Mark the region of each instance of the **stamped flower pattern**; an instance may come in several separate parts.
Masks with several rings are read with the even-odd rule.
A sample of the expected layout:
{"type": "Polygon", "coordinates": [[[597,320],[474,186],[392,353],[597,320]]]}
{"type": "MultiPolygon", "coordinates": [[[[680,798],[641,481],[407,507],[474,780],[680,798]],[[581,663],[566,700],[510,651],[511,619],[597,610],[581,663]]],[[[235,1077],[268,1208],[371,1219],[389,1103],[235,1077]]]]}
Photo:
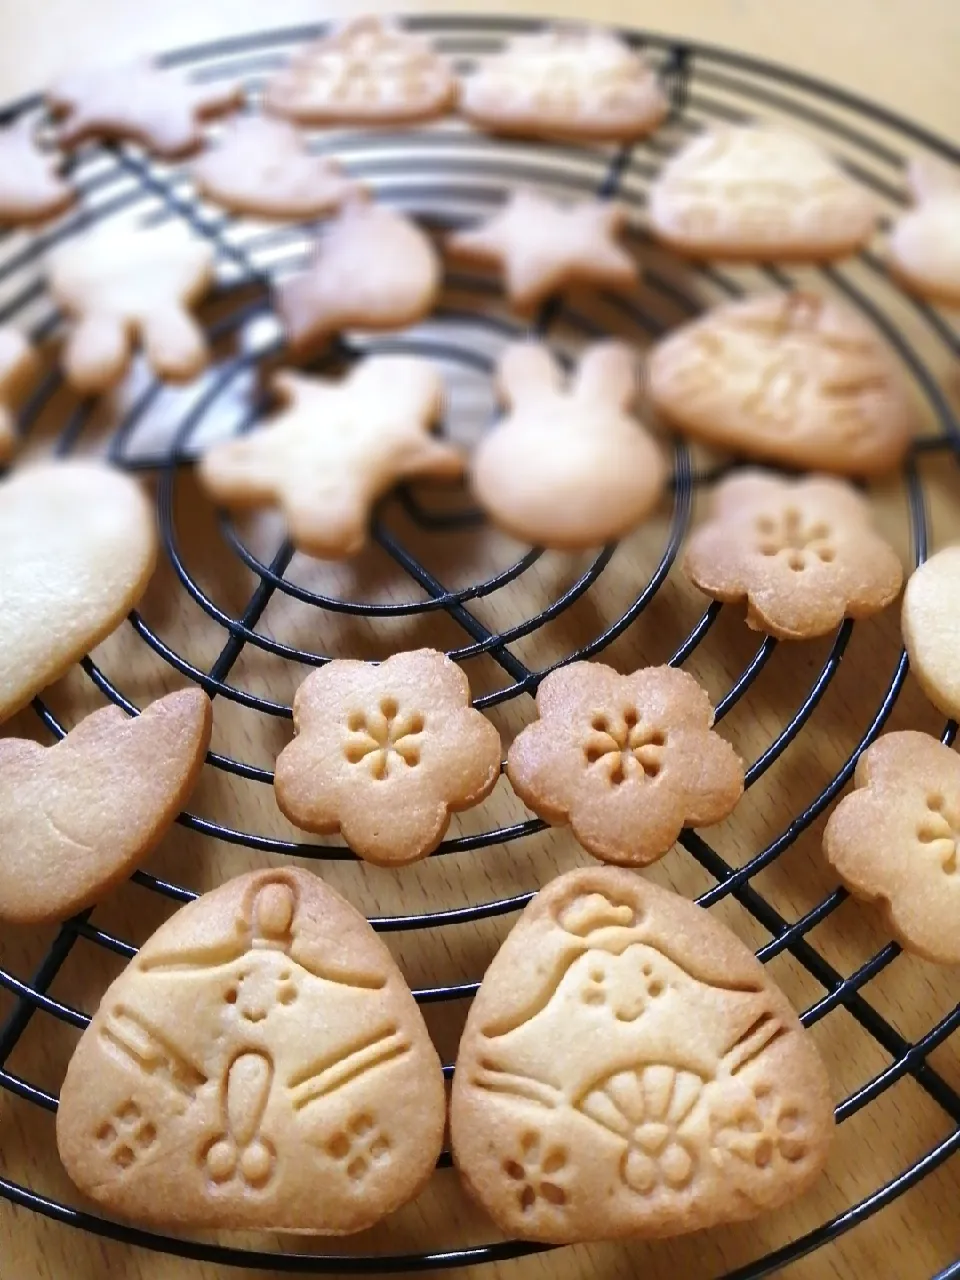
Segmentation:
{"type": "Polygon", "coordinates": [[[453,812],[477,804],[493,789],[500,772],[500,739],[495,727],[471,706],[469,684],[457,665],[433,649],[397,654],[378,666],[356,661],[335,661],[311,674],[299,689],[293,705],[296,737],[277,760],[275,787],[279,807],[299,827],[321,833],[340,831],[357,855],[380,864],[401,864],[424,856],[439,845],[453,812]]]}
{"type": "Polygon", "coordinates": [[[957,753],[929,735],[911,730],[883,735],[860,756],[855,773],[855,790],[841,801],[827,822],[823,843],[826,856],[851,892],[862,899],[880,901],[891,929],[904,947],[939,964],[960,964],[960,760],[957,753]]]}
{"type": "Polygon", "coordinates": [[[848,483],[824,476],[792,481],[759,471],[744,471],[721,483],[715,490],[712,517],[697,529],[691,539],[684,564],[685,572],[700,589],[722,602],[747,602],[747,625],[784,639],[803,639],[829,633],[846,617],[862,619],[888,606],[899,593],[904,573],[898,556],[873,528],[869,505],[848,483]]]}
{"type": "Polygon", "coordinates": [[[738,1180],[745,1175],[752,1181],[757,1175],[777,1177],[782,1164],[795,1165],[809,1154],[808,1120],[800,1103],[779,1093],[767,1080],[760,1079],[751,1086],[744,1085],[739,1091],[726,1090],[717,1092],[713,1101],[713,1147],[720,1155],[728,1172],[738,1180]]]}
{"type": "Polygon", "coordinates": [[[508,752],[508,773],[515,790],[537,814],[554,824],[569,823],[579,843],[600,859],[627,865],[647,865],[671,848],[684,825],[706,825],[720,821],[736,804],[743,790],[743,765],[733,748],[712,730],[714,714],[707,695],[690,675],[668,667],[644,669],[624,677],[605,665],[584,662],[572,664],[548,675],[537,694],[539,720],[522,731],[508,752]]]}
{"type": "Polygon", "coordinates": [[[503,1161],[503,1171],[509,1181],[515,1185],[518,1206],[524,1214],[551,1207],[558,1208],[567,1204],[566,1176],[569,1156],[563,1147],[546,1144],[538,1133],[529,1130],[520,1135],[518,1151],[503,1161]]]}

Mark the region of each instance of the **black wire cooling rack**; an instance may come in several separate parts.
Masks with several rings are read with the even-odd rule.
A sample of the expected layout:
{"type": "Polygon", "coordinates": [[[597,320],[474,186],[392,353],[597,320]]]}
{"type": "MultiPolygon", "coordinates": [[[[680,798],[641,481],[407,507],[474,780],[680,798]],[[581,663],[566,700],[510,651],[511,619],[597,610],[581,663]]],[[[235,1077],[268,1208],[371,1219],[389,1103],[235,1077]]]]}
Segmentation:
{"type": "MultiPolygon", "coordinates": [[[[632,149],[543,147],[533,150],[475,135],[453,122],[412,133],[353,132],[318,138],[384,198],[446,226],[490,209],[515,182],[535,182],[566,194],[614,193],[636,213],[663,158],[708,121],[771,117],[794,122],[826,141],[850,172],[871,189],[890,214],[904,204],[902,170],[908,153],[923,152],[960,164],[959,149],[884,108],[784,67],[725,50],[648,33],[624,32],[656,62],[674,107],[666,129],[632,149]]],[[[182,588],[224,632],[220,655],[206,671],[169,646],[136,610],[128,623],[162,660],[212,695],[269,717],[289,717],[291,709],[230,681],[244,647],[316,667],[328,656],[283,644],[258,626],[272,596],[281,592],[317,609],[366,620],[445,613],[467,641],[450,653],[457,661],[488,654],[506,678],[503,686],[476,699],[483,708],[533,692],[545,673],[522,662],[508,647],[569,611],[602,576],[617,550],[607,546],[546,609],[496,632],[469,607],[519,579],[542,555],[536,548],[484,581],[451,590],[381,522],[373,527],[378,545],[416,585],[416,598],[375,604],[321,594],[284,578],[294,552],[286,543],[266,564],[225,518],[223,537],[260,582],[238,617],[220,607],[189,570],[179,548],[173,496],[207,411],[245,374],[280,347],[276,338],[219,363],[165,449],[152,455],[128,446],[161,390],[151,383],[131,403],[110,441],[109,458],[122,467],[155,475],[161,540],[182,588]]],[[[887,1182],[801,1238],[727,1275],[727,1280],[754,1280],[828,1244],[886,1206],[960,1151],[960,1095],[926,1060],[960,1027],[960,1004],[913,1043],[903,1037],[862,992],[900,953],[891,942],[846,977],[825,959],[808,937],[847,897],[838,889],[796,920],[787,920],[755,887],[755,878],[797,840],[848,783],[858,755],[881,731],[903,686],[908,665],[902,652],[858,744],[826,786],[768,845],[735,869],[695,831],[685,831],[681,843],[716,883],[698,899],[706,907],[730,897],[747,909],[772,939],[757,952],[763,962],[788,952],[824,992],[802,1015],[807,1026],[842,1007],[876,1043],[890,1062],[838,1104],[841,1124],[909,1075],[949,1121],[949,1135],[887,1182]]],[[[200,206],[183,170],[160,167],[130,146],[89,146],[72,161],[80,209],[34,239],[0,238],[0,321],[20,323],[39,342],[56,333],[61,321],[45,294],[39,266],[45,249],[82,227],[148,206],[147,220],[182,219],[217,250],[222,315],[210,328],[211,340],[228,338],[270,311],[270,279],[300,263],[310,235],[304,228],[245,234],[242,224],[200,206]]],[[[313,1274],[427,1270],[505,1260],[544,1248],[513,1241],[392,1255],[263,1252],[163,1236],[110,1221],[0,1177],[0,1196],[61,1222],[126,1243],[224,1265],[313,1274]]],[[[920,438],[903,471],[915,561],[926,557],[927,521],[917,465],[921,453],[940,451],[946,465],[960,454],[960,427],[929,368],[895,315],[862,280],[879,282],[944,357],[960,356],[960,335],[936,310],[897,293],[878,258],[863,252],[852,266],[825,267],[819,280],[860,308],[893,345],[939,425],[936,433],[920,438]]],[[[24,977],[0,968],[0,982],[14,997],[14,1009],[0,1030],[0,1087],[52,1113],[58,1098],[7,1069],[13,1050],[38,1014],[83,1029],[90,1017],[47,993],[80,937],[128,960],[136,947],[92,924],[89,911],[62,926],[34,973],[24,977]]],[[[179,51],[164,60],[205,80],[243,79],[254,102],[266,76],[322,28],[312,26],[249,35],[179,51]]],[[[481,339],[501,341],[517,330],[483,309],[484,281],[460,282],[475,302],[468,312],[441,309],[429,334],[397,335],[377,348],[412,351],[488,376],[493,365],[481,339]]],[[[694,488],[709,475],[696,470],[684,444],[674,445],[673,510],[659,564],[618,617],[564,662],[599,654],[635,622],[667,579],[689,524],[694,488]]],[[[409,19],[462,68],[535,22],[466,16],[409,19]]],[[[826,658],[787,724],[747,770],[747,786],[756,782],[802,732],[838,669],[853,630],[848,622],[838,630],[826,658]]],[[[526,892],[498,900],[371,920],[378,931],[426,930],[518,912],[533,894],[526,892]]],[[[347,849],[269,838],[186,813],[178,821],[204,835],[253,850],[318,858],[351,858],[347,849]]],[[[461,853],[530,837],[544,828],[537,820],[445,840],[437,854],[461,853]]],[[[620,329],[648,340],[662,330],[664,321],[634,298],[605,300],[620,329]]],[[[475,511],[432,512],[403,492],[406,514],[425,531],[442,534],[478,521],[475,511]]],[[[776,647],[765,638],[718,704],[719,720],[746,694],[776,647]]],[[[698,299],[652,267],[645,276],[648,295],[666,300],[681,317],[697,312],[698,299]]],[[[51,371],[19,416],[21,432],[28,434],[62,384],[51,371]]],[[[698,648],[721,612],[715,603],[702,614],[670,659],[679,666],[698,648]]],[[[69,454],[92,417],[93,406],[81,403],[69,416],[53,448],[69,454]]],[[[271,783],[269,770],[211,752],[211,767],[254,782],[271,783]]],[[[133,714],[137,708],[90,658],[81,667],[104,696],[133,714]]],[[[559,320],[592,337],[591,322],[551,303],[535,326],[546,337],[559,320]]],[[[416,992],[420,1004],[470,999],[478,984],[466,982],[416,992]]],[[[703,265],[696,273],[723,297],[742,291],[735,275],[703,265]]],[[[195,894],[140,871],[134,880],[176,904],[195,894]]],[[[770,266],[758,269],[762,284],[789,287],[794,276],[770,266]]],[[[33,709],[56,737],[66,730],[39,697],[33,709]]],[[[43,111],[37,98],[11,105],[4,117],[43,111]]],[[[255,394],[239,429],[253,425],[265,406],[255,394]]],[[[952,743],[957,725],[950,723],[942,739],[952,743]]]]}

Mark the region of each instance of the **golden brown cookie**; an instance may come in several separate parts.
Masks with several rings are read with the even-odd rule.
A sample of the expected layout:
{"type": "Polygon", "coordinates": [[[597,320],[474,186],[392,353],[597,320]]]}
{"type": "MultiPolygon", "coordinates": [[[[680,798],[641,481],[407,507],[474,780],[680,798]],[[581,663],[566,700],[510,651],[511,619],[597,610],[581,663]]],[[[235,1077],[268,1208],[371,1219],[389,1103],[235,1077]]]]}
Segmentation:
{"type": "Polygon", "coordinates": [[[907,178],[915,207],[897,220],[888,237],[888,259],[891,269],[902,283],[918,294],[949,306],[960,306],[960,173],[945,165],[917,157],[908,165],[907,178]]]}
{"type": "Polygon", "coordinates": [[[279,285],[276,302],[293,353],[306,356],[322,348],[334,334],[351,327],[385,331],[410,325],[428,314],[440,292],[441,266],[431,242],[413,221],[389,208],[358,198],[348,201],[333,220],[323,228],[312,264],[301,274],[279,285]]]}
{"type": "Polygon", "coordinates": [[[244,874],[179,910],[154,934],[108,991],[71,1060],[60,1096],[56,1135],[63,1165],[77,1186],[111,1214],[168,1229],[224,1228],[338,1234],[363,1230],[416,1195],[430,1177],[441,1148],[446,1105],[441,1067],[419,1011],[390,953],[359,914],[335,892],[306,871],[293,868],[244,874]]]}
{"type": "Polygon", "coordinates": [[[640,54],[612,32],[594,27],[560,24],[538,33],[517,35],[502,50],[483,61],[461,86],[460,111],[478,128],[501,134],[564,139],[585,142],[629,142],[651,133],[666,116],[669,106],[654,71],[640,54]]]}
{"type": "Polygon", "coordinates": [[[26,739],[0,738],[0,918],[17,923],[32,924],[63,920],[96,902],[137,867],[159,843],[189,798],[202,768],[212,729],[212,706],[206,694],[195,687],[165,696],[131,719],[120,707],[110,706],[88,716],[59,743],[46,748],[26,739]]]}
{"type": "Polygon", "coordinates": [[[901,462],[915,431],[916,415],[903,374],[875,332],[850,307],[807,292],[762,295],[718,306],[659,340],[649,355],[648,390],[654,406],[675,429],[707,444],[759,459],[850,475],[871,475],[891,470],[901,462]]]}
{"type": "Polygon", "coordinates": [[[426,856],[441,843],[452,813],[477,805],[493,790],[500,773],[500,738],[494,726],[471,706],[469,685],[461,670],[440,652],[424,649],[396,654],[377,666],[357,661],[335,660],[311,674],[298,689],[293,707],[296,738],[281,754],[276,764],[275,791],[280,810],[299,828],[323,834],[340,832],[357,856],[383,866],[400,865],[426,856]]]}
{"type": "Polygon", "coordinates": [[[240,84],[193,83],[176,70],[164,68],[150,58],[123,65],[67,73],[47,91],[47,102],[53,112],[64,118],[57,135],[60,145],[71,147],[91,137],[130,139],[140,143],[159,157],[176,158],[197,150],[203,143],[202,120],[234,109],[242,103],[244,95],[240,84]]]}
{"type": "Polygon", "coordinates": [[[550,548],[571,549],[594,546],[624,535],[656,507],[662,492],[666,469],[659,449],[641,423],[630,412],[638,388],[635,359],[627,347],[610,341],[587,348],[570,383],[546,346],[532,341],[508,345],[497,366],[498,388],[509,412],[481,441],[472,460],[471,483],[480,504],[499,525],[519,539],[550,548]]]}
{"type": "Polygon", "coordinates": [[[528,906],[491,964],[470,1011],[458,1053],[451,1103],[453,1157],[467,1189],[507,1234],[559,1244],[635,1235],[666,1236],[750,1218],[793,1199],[811,1185],[823,1167],[834,1128],[829,1083],[818,1052],[785,997],[743,943],[708,912],[624,869],[594,868],[569,872],[548,884],[528,906]]]}
{"type": "Polygon", "coordinates": [[[422,476],[450,479],[460,476],[465,462],[459,451],[428,434],[431,424],[442,414],[443,384],[438,371],[427,361],[411,356],[366,357],[339,383],[284,371],[275,374],[271,385],[288,405],[273,422],[238,439],[216,445],[200,460],[199,475],[204,487],[218,503],[239,508],[277,502],[286,516],[291,539],[300,550],[319,557],[336,558],[357,553],[366,541],[370,511],[376,499],[401,480],[422,476]]]}
{"type": "Polygon", "coordinates": [[[903,731],[883,735],[858,758],[854,779],[856,790],[844,798],[831,815],[823,834],[824,853],[850,891],[859,898],[880,903],[891,930],[904,947],[936,963],[960,966],[960,759],[954,751],[926,733],[903,731]]]}
{"type": "Polygon", "coordinates": [[[208,349],[203,332],[188,310],[206,294],[213,280],[213,248],[176,223],[145,230],[128,230],[104,225],[61,246],[50,255],[47,274],[52,295],[74,320],[62,358],[66,377],[76,389],[87,394],[106,390],[122,378],[129,364],[133,337],[141,338],[148,364],[157,376],[175,382],[191,380],[207,363],[208,349]]]}
{"type": "Polygon", "coordinates": [[[36,120],[27,116],[21,116],[11,124],[0,129],[0,223],[16,225],[40,222],[60,214],[74,202],[75,194],[71,185],[60,176],[58,158],[40,149],[35,138],[36,120]]]}
{"type": "Polygon", "coordinates": [[[310,125],[357,124],[401,125],[430,119],[446,114],[455,99],[456,82],[448,65],[425,38],[402,28],[395,22],[377,16],[364,16],[346,23],[296,53],[289,64],[271,79],[264,92],[265,109],[310,125]]]}
{"type": "Polygon", "coordinates": [[[706,693],[689,674],[666,666],[642,669],[625,676],[598,662],[574,662],[550,673],[539,686],[536,698],[538,719],[519,734],[508,751],[507,773],[514,790],[533,811],[555,826],[569,823],[576,838],[594,857],[621,865],[644,866],[658,859],[672,847],[684,826],[707,826],[723,820],[733,809],[743,793],[744,765],[732,747],[712,729],[715,714],[706,693]]]}
{"type": "Polygon", "coordinates": [[[957,636],[960,623],[960,546],[954,545],[942,549],[913,572],[908,581],[904,595],[901,618],[902,633],[912,672],[931,703],[950,718],[960,718],[960,664],[957,659],[957,636]]]}
{"type": "Polygon", "coordinates": [[[114,630],[144,592],[156,562],[157,539],[154,515],[137,482],[93,460],[33,464],[0,481],[0,722],[12,715],[114,630]]]}
{"type": "Polygon", "coordinates": [[[16,428],[15,407],[39,373],[39,361],[33,348],[27,340],[18,330],[8,326],[0,326],[0,463],[5,462],[13,454],[16,444],[16,428]]]}
{"type": "Polygon", "coordinates": [[[874,230],[879,210],[872,195],[811,140],[789,131],[765,125],[716,125],[694,137],[666,163],[651,188],[648,207],[651,232],[677,251],[697,257],[775,261],[823,261],[847,256],[866,244],[874,230]]]}
{"type": "Polygon", "coordinates": [[[848,483],[824,476],[790,481],[762,471],[742,471],[721,482],[714,491],[711,517],[693,532],[684,561],[683,570],[703,592],[726,603],[747,602],[746,624],[783,639],[807,639],[833,631],[844,618],[863,619],[883,609],[898,596],[904,577],[899,557],[874,528],[869,503],[848,483]]]}
{"type": "Polygon", "coordinates": [[[614,239],[626,227],[627,211],[621,203],[592,199],[562,205],[524,188],[514,191],[501,209],[479,226],[450,234],[445,241],[446,252],[456,261],[497,266],[503,271],[505,289],[513,309],[528,314],[550,296],[574,284],[586,284],[629,291],[639,280],[638,262],[614,239]]]}
{"type": "Polygon", "coordinates": [[[212,143],[192,167],[194,180],[203,194],[230,211],[273,219],[309,219],[330,211],[358,192],[358,184],[347,177],[338,162],[331,158],[312,153],[297,130],[285,122],[259,116],[246,116],[238,119],[216,143],[212,143]]]}

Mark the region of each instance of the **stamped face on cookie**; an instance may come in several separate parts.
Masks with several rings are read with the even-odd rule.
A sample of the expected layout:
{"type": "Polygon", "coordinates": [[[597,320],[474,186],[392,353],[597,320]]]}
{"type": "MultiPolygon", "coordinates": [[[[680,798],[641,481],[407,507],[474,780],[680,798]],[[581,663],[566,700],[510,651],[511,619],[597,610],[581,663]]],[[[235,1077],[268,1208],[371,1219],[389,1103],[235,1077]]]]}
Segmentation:
{"type": "Polygon", "coordinates": [[[627,533],[657,506],[666,473],[660,450],[641,423],[630,412],[637,393],[636,361],[627,347],[610,341],[587,348],[570,382],[546,346],[530,341],[507,346],[497,366],[498,386],[508,412],[482,439],[472,459],[470,483],[482,507],[498,525],[519,539],[550,548],[567,549],[596,546],[627,533]]]}
{"type": "Polygon", "coordinates": [[[846,256],[861,247],[874,231],[878,210],[869,192],[848,175],[811,140],[784,130],[758,125],[724,125],[697,135],[666,163],[650,190],[649,221],[653,234],[677,250],[699,257],[730,258],[761,258],[767,261],[819,261],[846,256]]]}
{"type": "Polygon", "coordinates": [[[31,345],[19,331],[9,326],[0,326],[0,463],[5,462],[13,453],[16,443],[15,407],[24,393],[36,378],[39,370],[39,361],[31,345]]]}
{"type": "Polygon", "coordinates": [[[960,965],[960,759],[955,752],[928,734],[911,731],[884,734],[858,758],[854,791],[843,799],[831,815],[823,834],[824,853],[851,892],[862,899],[879,901],[892,930],[903,946],[939,964],[960,965]]]}
{"type": "Polygon", "coordinates": [[[692,676],[669,667],[643,669],[624,676],[598,663],[576,662],[554,671],[542,682],[537,693],[538,720],[518,734],[508,753],[507,773],[517,794],[540,816],[553,823],[570,823],[575,836],[587,850],[605,861],[641,867],[657,859],[673,845],[684,825],[710,825],[730,813],[743,792],[743,765],[733,748],[712,730],[714,713],[708,698],[692,676]]]}
{"type": "Polygon", "coordinates": [[[57,157],[40,149],[35,138],[36,119],[23,115],[13,123],[0,129],[0,223],[17,225],[34,223],[56,216],[74,203],[75,195],[72,186],[60,176],[57,157]]]}
{"type": "Polygon", "coordinates": [[[645,136],[662,122],[669,105],[654,72],[641,55],[613,33],[591,27],[559,26],[538,33],[515,36],[501,52],[486,59],[464,82],[460,98],[460,109],[475,126],[495,132],[540,137],[559,137],[599,142],[627,141],[645,136]]]}
{"type": "Polygon", "coordinates": [[[547,885],[527,908],[488,970],[469,1014],[457,1061],[451,1103],[453,1156],[466,1188],[508,1235],[560,1244],[625,1236],[667,1236],[755,1216],[804,1192],[823,1167],[834,1125],[825,1069],[789,1003],[741,941],[699,907],[624,870],[599,868],[570,872],[547,885]]]}
{"type": "Polygon", "coordinates": [[[274,784],[279,806],[292,822],[304,829],[321,833],[341,832],[355,854],[381,865],[399,865],[425,856],[438,846],[449,824],[451,813],[478,804],[494,788],[500,772],[500,739],[494,726],[471,706],[469,684],[457,665],[440,653],[427,649],[396,654],[378,666],[356,661],[334,660],[308,677],[299,688],[293,705],[296,739],[279,755],[274,784]]]}
{"type": "Polygon", "coordinates": [[[951,718],[960,718],[960,666],[957,661],[956,639],[960,609],[960,546],[954,545],[942,549],[915,570],[909,579],[904,594],[901,619],[903,639],[909,658],[911,671],[934,706],[951,718]]]}
{"type": "Polygon", "coordinates": [[[701,590],[723,602],[745,602],[747,625],[784,639],[805,639],[831,632],[845,618],[865,618],[888,606],[899,593],[904,573],[898,556],[874,529],[869,503],[848,483],[823,476],[794,481],[758,471],[743,471],[720,483],[714,491],[711,516],[692,533],[684,561],[684,571],[701,590]]]}
{"type": "Polygon", "coordinates": [[[426,39],[384,18],[367,16],[351,21],[296,53],[288,66],[277,73],[265,88],[264,105],[267,110],[300,122],[312,124],[402,124],[444,115],[455,98],[456,84],[451,69],[426,39]]]}
{"type": "Polygon", "coordinates": [[[418,1193],[432,1172],[442,1144],[445,1104],[442,1070],[419,1011],[390,954],[360,915],[317,877],[299,869],[244,874],[181,909],[147,942],[125,972],[111,985],[71,1060],[60,1097],[56,1134],[61,1158],[75,1184],[109,1212],[162,1227],[253,1229],[341,1234],[364,1229],[418,1193]]]}
{"type": "Polygon", "coordinates": [[[888,258],[892,269],[902,283],[914,291],[935,301],[954,306],[960,305],[960,173],[946,165],[917,158],[908,167],[908,184],[916,206],[897,220],[888,238],[888,258]]]}
{"type": "Polygon", "coordinates": [[[878,336],[852,309],[834,300],[812,294],[799,292],[762,295],[716,307],[665,337],[652,350],[647,368],[650,399],[660,414],[678,430],[708,444],[735,451],[747,457],[850,475],[869,475],[888,471],[900,463],[914,434],[916,415],[903,374],[878,336]]]}

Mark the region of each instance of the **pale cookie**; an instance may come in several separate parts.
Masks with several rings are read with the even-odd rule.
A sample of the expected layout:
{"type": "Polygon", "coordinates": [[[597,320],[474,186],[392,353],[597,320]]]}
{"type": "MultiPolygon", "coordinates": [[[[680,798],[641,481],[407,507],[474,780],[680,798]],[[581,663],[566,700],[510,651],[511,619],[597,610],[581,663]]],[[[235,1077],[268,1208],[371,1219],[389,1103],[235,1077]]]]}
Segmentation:
{"type": "Polygon", "coordinates": [[[311,674],[298,689],[293,706],[295,738],[277,759],[275,781],[276,800],[284,814],[300,828],[325,835],[339,831],[357,856],[379,865],[396,866],[424,857],[439,845],[448,827],[451,813],[478,805],[494,788],[500,773],[500,737],[494,726],[471,706],[469,683],[460,669],[445,656],[429,648],[396,654],[379,665],[337,659],[311,674]]]}
{"type": "Polygon", "coordinates": [[[651,233],[678,251],[696,257],[777,261],[825,261],[853,254],[871,238],[879,212],[873,196],[812,141],[800,135],[764,125],[722,125],[697,135],[666,163],[650,189],[648,209],[651,233]]]}
{"type": "Polygon", "coordinates": [[[746,602],[746,624],[782,639],[807,639],[831,632],[846,618],[864,619],[888,606],[900,592],[903,576],[900,560],[890,545],[874,530],[870,505],[850,484],[825,476],[792,481],[759,471],[742,471],[721,482],[714,491],[711,517],[694,531],[686,552],[683,570],[700,589],[717,600],[729,603],[746,602]]]}
{"type": "Polygon", "coordinates": [[[359,363],[341,383],[282,371],[274,375],[272,387],[288,405],[271,423],[237,439],[214,446],[201,460],[198,474],[205,489],[220,504],[239,508],[277,502],[286,516],[290,538],[300,550],[319,557],[336,558],[357,553],[366,541],[371,508],[378,498],[401,480],[417,477],[457,478],[466,464],[459,451],[428,434],[443,408],[443,383],[431,363],[411,356],[370,356],[359,363]]]}
{"type": "Polygon", "coordinates": [[[48,106],[64,120],[58,132],[59,144],[70,147],[92,137],[135,140],[159,157],[176,158],[197,150],[203,143],[202,120],[230,111],[242,103],[244,95],[240,84],[193,83],[176,70],[163,68],[151,59],[140,59],[129,64],[68,73],[47,91],[48,106]]]}
{"type": "Polygon", "coordinates": [[[0,918],[16,923],[33,924],[64,920],[101,899],[107,891],[129,875],[158,845],[193,791],[205,758],[212,728],[212,706],[206,694],[194,688],[167,695],[133,718],[114,705],[91,714],[56,745],[46,748],[26,739],[0,738],[0,918]]]}
{"type": "Polygon", "coordinates": [[[547,885],[528,906],[489,967],[469,1013],[456,1064],[451,1106],[453,1156],[467,1189],[508,1235],[561,1244],[627,1236],[669,1236],[748,1219],[793,1199],[812,1184],[824,1165],[834,1128],[828,1078],[816,1049],[787,1000],[743,943],[708,912],[624,869],[596,868],[570,872],[547,885]]]}
{"type": "Polygon", "coordinates": [[[268,110],[309,125],[366,124],[396,125],[431,119],[446,114],[456,97],[456,82],[447,63],[424,38],[386,19],[367,15],[347,23],[295,53],[290,63],[272,78],[264,91],[264,106],[268,110]]]}
{"type": "Polygon", "coordinates": [[[412,220],[389,208],[361,199],[353,199],[324,227],[311,265],[301,274],[278,286],[276,305],[294,353],[305,355],[323,347],[334,334],[351,327],[382,331],[404,327],[428,315],[438,296],[441,284],[441,265],[431,242],[412,220]]]}
{"type": "Polygon", "coordinates": [[[60,247],[49,256],[48,283],[55,300],[74,319],[62,357],[66,379],[79,391],[90,394],[106,390],[121,379],[129,365],[133,338],[141,339],[147,362],[156,376],[175,382],[189,381],[205,367],[209,353],[203,332],[188,310],[201,299],[214,281],[214,249],[176,223],[161,227],[134,231],[105,225],[60,247]]]}
{"type": "Polygon", "coordinates": [[[414,1000],[387,948],[350,904],[312,874],[294,868],[244,874],[182,908],[154,934],[109,989],[66,1070],[57,1119],[57,1141],[63,1165],[79,1189],[112,1214],[159,1227],[182,1229],[250,1229],[335,1235],[363,1230],[416,1195],[428,1180],[440,1153],[446,1112],[441,1065],[414,1000]]]}
{"type": "Polygon", "coordinates": [[[669,667],[645,668],[624,676],[597,662],[574,662],[547,675],[536,694],[538,719],[519,734],[508,751],[507,772],[514,790],[533,811],[555,826],[569,823],[576,839],[596,858],[623,865],[644,866],[658,859],[672,847],[684,826],[707,826],[723,820],[733,809],[743,793],[745,767],[733,748],[712,729],[715,714],[706,693],[689,674],[669,667]]]}
{"type": "Polygon", "coordinates": [[[31,345],[18,330],[8,326],[0,326],[0,464],[9,459],[16,445],[16,429],[15,406],[39,372],[39,361],[31,345]]]}
{"type": "Polygon", "coordinates": [[[915,570],[908,580],[902,606],[901,629],[912,672],[926,695],[935,707],[954,720],[960,718],[960,664],[958,660],[958,636],[960,632],[960,546],[945,547],[915,570]]]}
{"type": "Polygon", "coordinates": [[[40,149],[35,140],[36,121],[30,117],[22,116],[13,123],[0,130],[0,223],[17,225],[40,222],[60,214],[74,202],[75,194],[71,185],[60,176],[57,158],[40,149]]]}
{"type": "Polygon", "coordinates": [[[960,173],[945,165],[916,158],[909,166],[907,176],[915,207],[900,218],[892,228],[888,241],[888,259],[891,268],[903,284],[918,294],[949,306],[960,306],[960,173]]]}
{"type": "Polygon", "coordinates": [[[194,163],[192,172],[199,191],[230,211],[273,219],[308,219],[327,213],[358,192],[358,185],[347,177],[337,160],[311,153],[297,130],[284,122],[256,116],[241,118],[194,163]]]}
{"type": "Polygon", "coordinates": [[[960,966],[960,759],[955,752],[927,734],[910,730],[885,734],[858,758],[854,779],[857,790],[845,797],[831,815],[823,834],[823,850],[848,889],[861,900],[879,901],[890,928],[904,947],[936,963],[960,966]]]}
{"type": "Polygon", "coordinates": [[[643,57],[612,32],[596,28],[560,25],[541,32],[515,36],[501,52],[488,58],[462,84],[459,109],[476,126],[495,133],[566,139],[587,142],[628,142],[647,135],[661,123],[670,107],[654,72],[643,57]]]}
{"type": "Polygon", "coordinates": [[[455,261],[498,267],[503,273],[506,292],[513,308],[529,314],[548,297],[574,284],[587,284],[629,291],[639,280],[637,261],[615,241],[627,223],[626,207],[616,202],[594,199],[561,205],[530,190],[520,189],[511,193],[503,207],[479,226],[449,234],[444,247],[455,261]]]}
{"type": "Polygon", "coordinates": [[[657,507],[667,472],[659,449],[642,424],[629,412],[638,390],[635,360],[627,347],[610,341],[587,348],[569,382],[546,346],[531,341],[508,345],[497,366],[498,388],[509,412],[483,437],[472,459],[471,484],[479,502],[499,526],[523,541],[550,548],[569,549],[592,547],[624,535],[657,507]]]}
{"type": "Polygon", "coordinates": [[[763,295],[721,305],[665,336],[649,353],[648,388],[652,404],[674,428],[695,439],[754,458],[842,474],[870,475],[892,470],[902,461],[915,431],[916,414],[903,373],[876,333],[848,306],[817,295],[799,292],[763,295]]]}
{"type": "Polygon", "coordinates": [[[0,483],[0,723],[29,702],[37,693],[61,677],[71,665],[111,633],[141,597],[156,564],[157,538],[153,512],[137,482],[96,461],[51,462],[22,469],[0,483]]]}

